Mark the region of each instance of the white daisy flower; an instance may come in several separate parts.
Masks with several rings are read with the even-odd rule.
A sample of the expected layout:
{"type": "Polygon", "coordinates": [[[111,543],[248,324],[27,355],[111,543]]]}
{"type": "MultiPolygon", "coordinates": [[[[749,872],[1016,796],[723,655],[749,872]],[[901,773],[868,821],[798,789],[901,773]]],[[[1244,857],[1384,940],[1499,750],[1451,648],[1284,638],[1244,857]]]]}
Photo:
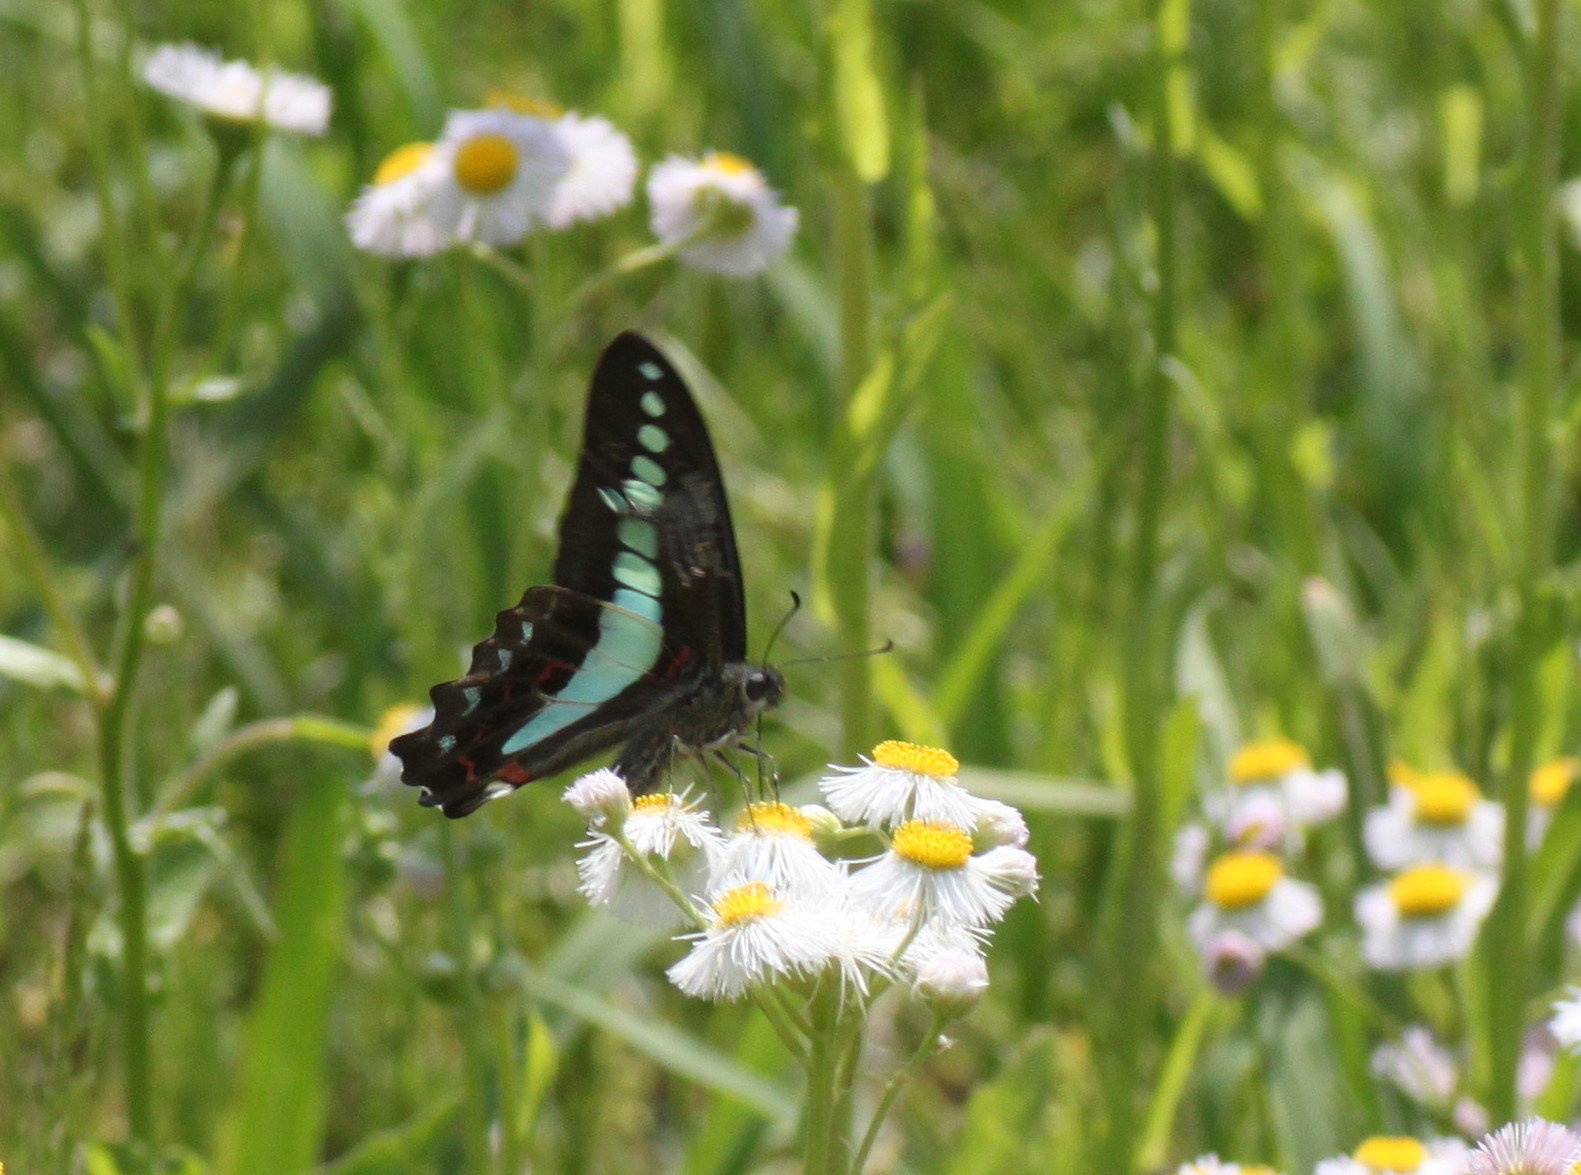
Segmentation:
{"type": "Polygon", "coordinates": [[[1316,1165],[1314,1175],[1463,1175],[1468,1148],[1462,1140],[1451,1138],[1431,1138],[1425,1141],[1407,1136],[1374,1136],[1363,1141],[1351,1154],[1321,1161],[1316,1165]]]}
{"type": "Polygon", "coordinates": [[[1225,836],[1229,843],[1240,848],[1276,850],[1290,841],[1299,842],[1299,827],[1291,827],[1286,800],[1280,795],[1264,792],[1247,795],[1241,803],[1234,806],[1224,824],[1225,836]]]}
{"type": "Polygon", "coordinates": [[[1459,1066],[1453,1053],[1438,1041],[1430,1029],[1422,1025],[1412,1025],[1404,1029],[1399,1040],[1382,1044],[1373,1052],[1370,1063],[1373,1074],[1391,1083],[1424,1108],[1442,1113],[1452,1106],[1459,1083],[1459,1066]]]}
{"type": "Polygon", "coordinates": [[[1279,859],[1270,852],[1255,850],[1237,850],[1220,855],[1208,869],[1202,889],[1203,902],[1189,915],[1187,932],[1200,955],[1218,935],[1230,930],[1241,934],[1266,952],[1280,951],[1318,926],[1322,918],[1322,901],[1314,885],[1288,878],[1279,859]]]}
{"type": "Polygon", "coordinates": [[[1569,1175],[1581,1157],[1581,1137],[1563,1125],[1538,1118],[1507,1124],[1494,1133],[1481,1139],[1469,1155],[1464,1169],[1471,1175],[1569,1175]]]}
{"type": "Polygon", "coordinates": [[[450,237],[497,246],[512,246],[549,215],[557,186],[570,167],[570,157],[552,122],[506,109],[452,111],[435,146],[435,163],[443,176],[430,197],[431,213],[436,229],[450,237]]]}
{"type": "Polygon", "coordinates": [[[1240,748],[1229,763],[1229,785],[1208,795],[1206,805],[1210,816],[1223,827],[1229,828],[1245,805],[1275,801],[1281,806],[1290,825],[1300,828],[1326,822],[1344,810],[1347,800],[1346,778],[1338,769],[1315,770],[1305,749],[1290,739],[1272,738],[1251,742],[1240,748]]]}
{"type": "Polygon", "coordinates": [[[798,225],[798,211],[780,204],[780,198],[752,164],[736,155],[712,151],[701,160],[672,156],[652,168],[647,185],[652,230],[663,245],[680,245],[679,258],[696,269],[739,277],[754,275],[787,250],[798,225]]]}
{"type": "Polygon", "coordinates": [[[1038,880],[1035,859],[1026,851],[1007,844],[973,855],[971,835],[963,828],[944,821],[907,820],[894,830],[888,853],[851,876],[851,899],[882,920],[937,919],[952,926],[979,927],[999,920],[1018,897],[1035,894],[1038,880]]]}
{"type": "Polygon", "coordinates": [[[829,808],[847,823],[877,828],[886,827],[908,820],[937,820],[975,830],[985,802],[967,792],[955,779],[960,765],[954,756],[941,749],[892,740],[878,744],[861,768],[832,767],[837,774],[823,777],[819,784],[829,808]]]}
{"type": "Polygon", "coordinates": [[[1266,951],[1248,936],[1236,930],[1223,930],[1211,937],[1202,948],[1202,965],[1207,978],[1221,993],[1231,996],[1241,995],[1252,986],[1263,972],[1266,961],[1266,951]]]}
{"type": "Polygon", "coordinates": [[[1572,1052],[1581,1052],[1581,987],[1571,986],[1567,988],[1567,997],[1556,1001],[1552,1007],[1552,1015],[1548,1022],[1549,1027],[1559,1044],[1572,1052]]]}
{"type": "Polygon", "coordinates": [[[225,61],[215,52],[190,43],[159,45],[148,55],[143,66],[143,80],[152,88],[184,102],[215,118],[234,123],[261,124],[276,129],[317,136],[326,132],[331,108],[330,88],[310,77],[269,67],[261,71],[245,61],[225,61]]]}
{"type": "MultiPolygon", "coordinates": [[[[632,802],[632,810],[619,831],[637,853],[653,865],[664,864],[677,887],[686,894],[703,889],[723,839],[705,812],[682,796],[671,793],[641,795],[632,802]]],[[[591,904],[606,906],[616,916],[635,923],[653,922],[673,926],[684,916],[672,897],[639,870],[629,857],[624,846],[610,833],[596,828],[581,846],[586,851],[577,863],[581,890],[591,904]]]]}
{"type": "Polygon", "coordinates": [[[365,186],[344,217],[351,238],[358,247],[380,255],[399,258],[429,256],[453,243],[436,225],[431,214],[432,197],[444,180],[444,172],[437,164],[432,143],[410,143],[395,150],[381,162],[370,185],[365,186]]]}
{"type": "Polygon", "coordinates": [[[626,783],[615,770],[605,767],[583,775],[564,791],[562,798],[593,826],[611,825],[621,827],[633,809],[633,801],[626,783]]]}
{"type": "Polygon", "coordinates": [[[1432,968],[1460,959],[1469,952],[1481,923],[1495,900],[1498,882],[1491,876],[1435,863],[1411,867],[1388,881],[1365,888],[1355,899],[1355,916],[1363,931],[1363,954],[1369,966],[1381,970],[1410,970],[1432,968]]]}
{"type": "Polygon", "coordinates": [[[785,976],[812,977],[834,960],[838,944],[826,906],[779,897],[763,882],[750,882],[721,892],[711,903],[711,922],[706,930],[688,937],[694,942],[689,953],[666,971],[675,986],[693,997],[718,1001],[740,999],[752,986],[785,976]]]}
{"type": "Polygon", "coordinates": [[[736,832],[724,842],[717,862],[713,888],[735,886],[748,881],[763,881],[778,894],[825,895],[841,886],[845,876],[841,867],[820,853],[812,840],[812,821],[798,809],[778,801],[763,801],[750,804],[738,815],[736,832]]]}
{"type": "Polygon", "coordinates": [[[485,107],[501,108],[544,119],[552,124],[569,158],[569,167],[558,183],[545,220],[550,228],[563,229],[578,221],[599,219],[631,202],[639,162],[629,139],[604,118],[565,111],[556,104],[494,89],[485,96],[485,107]]]}
{"type": "Polygon", "coordinates": [[[1535,848],[1541,841],[1552,821],[1555,812],[1572,785],[1581,774],[1581,759],[1571,756],[1562,756],[1550,760],[1533,769],[1529,778],[1529,801],[1527,835],[1528,848],[1535,848]]]}
{"type": "Polygon", "coordinates": [[[1423,773],[1411,786],[1392,785],[1387,805],[1367,812],[1363,837],[1369,855],[1380,869],[1392,870],[1435,861],[1461,869],[1496,869],[1501,861],[1504,812],[1501,805],[1482,798],[1473,782],[1458,771],[1423,773]]]}

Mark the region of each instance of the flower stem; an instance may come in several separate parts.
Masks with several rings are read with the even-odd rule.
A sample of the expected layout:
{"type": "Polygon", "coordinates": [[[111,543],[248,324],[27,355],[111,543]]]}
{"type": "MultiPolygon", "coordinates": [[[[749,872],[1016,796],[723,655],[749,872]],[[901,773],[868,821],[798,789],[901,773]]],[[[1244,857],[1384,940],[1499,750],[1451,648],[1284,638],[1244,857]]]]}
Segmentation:
{"type": "Polygon", "coordinates": [[[939,1038],[947,1022],[946,1017],[936,1014],[928,1030],[907,1062],[890,1076],[851,1165],[851,1175],[861,1175],[882,1124],[902,1089],[916,1076],[926,1062],[938,1049],[939,1038]]]}
{"type": "Polygon", "coordinates": [[[839,1078],[845,1043],[840,1030],[840,1003],[837,985],[825,984],[820,986],[811,1006],[812,1028],[807,1066],[807,1097],[805,1110],[803,1175],[846,1175],[845,1142],[839,1129],[839,1109],[844,1092],[839,1078]]]}

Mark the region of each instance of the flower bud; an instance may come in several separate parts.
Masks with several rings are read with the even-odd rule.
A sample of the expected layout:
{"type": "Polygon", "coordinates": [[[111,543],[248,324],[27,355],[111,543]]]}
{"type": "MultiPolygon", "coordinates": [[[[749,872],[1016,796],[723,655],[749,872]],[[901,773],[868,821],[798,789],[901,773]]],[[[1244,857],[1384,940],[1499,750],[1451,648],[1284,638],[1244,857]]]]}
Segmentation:
{"type": "Polygon", "coordinates": [[[563,799],[577,810],[591,826],[609,825],[619,828],[631,810],[632,802],[628,788],[619,774],[608,768],[600,768],[577,779],[563,794],[563,799]]]}
{"type": "Polygon", "coordinates": [[[1029,838],[1029,831],[1022,813],[1012,806],[995,800],[981,800],[977,818],[973,828],[974,850],[981,851],[1001,845],[1011,845],[1018,848],[1025,848],[1029,838]]]}
{"type": "Polygon", "coordinates": [[[990,984],[986,962],[979,952],[962,947],[944,949],[931,954],[919,963],[912,991],[923,1003],[941,1015],[951,1019],[961,1017],[977,1005],[990,984]]]}

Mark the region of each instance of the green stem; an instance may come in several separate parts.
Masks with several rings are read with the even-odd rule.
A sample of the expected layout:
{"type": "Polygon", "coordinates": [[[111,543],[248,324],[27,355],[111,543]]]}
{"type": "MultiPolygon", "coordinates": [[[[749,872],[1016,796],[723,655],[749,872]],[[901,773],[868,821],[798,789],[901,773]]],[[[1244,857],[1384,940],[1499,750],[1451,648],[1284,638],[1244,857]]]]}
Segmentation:
{"type": "Polygon", "coordinates": [[[1521,478],[1519,508],[1520,555],[1515,568],[1518,609],[1512,664],[1510,753],[1501,787],[1505,811],[1504,875],[1498,902],[1487,927],[1485,963],[1489,969],[1490,1067],[1489,1111],[1495,1123],[1512,1119],[1516,1108],[1516,1078],[1530,979],[1524,934],[1529,873],[1524,841],[1528,807],[1528,784],[1540,723],[1540,663],[1548,638],[1543,602],[1553,564],[1554,500],[1552,438],[1557,339],[1559,330],[1553,192],[1556,176],[1561,105],[1559,0],[1539,0],[1526,69],[1530,146],[1519,192],[1523,356],[1520,419],[1521,478]]]}
{"type": "Polygon", "coordinates": [[[312,743],[366,752],[370,735],[368,728],[312,715],[260,720],[237,729],[218,743],[166,786],[150,809],[150,816],[166,815],[181,806],[200,785],[222,765],[248,750],[267,745],[298,742],[312,743]]]}
{"type": "Polygon", "coordinates": [[[839,994],[834,985],[824,984],[815,995],[811,1009],[812,1025],[807,1071],[807,1098],[805,1114],[803,1175],[847,1175],[843,1160],[843,1139],[838,1128],[838,1108],[842,1098],[839,1075],[844,1049],[839,1027],[839,994]]]}
{"type": "Polygon", "coordinates": [[[920,1071],[922,1067],[938,1048],[938,1040],[947,1022],[946,1017],[936,1014],[928,1030],[907,1062],[890,1076],[856,1153],[850,1168],[851,1175],[861,1175],[882,1124],[902,1090],[920,1071]]]}

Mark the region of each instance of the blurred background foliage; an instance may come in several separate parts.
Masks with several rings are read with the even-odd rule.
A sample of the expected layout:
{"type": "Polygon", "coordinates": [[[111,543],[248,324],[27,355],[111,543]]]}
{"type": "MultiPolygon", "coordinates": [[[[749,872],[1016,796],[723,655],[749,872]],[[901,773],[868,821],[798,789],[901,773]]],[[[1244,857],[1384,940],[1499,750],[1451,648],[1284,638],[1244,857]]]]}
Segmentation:
{"type": "MultiPolygon", "coordinates": [[[[727,470],[758,649],[795,589],[824,599],[790,625],[780,658],[848,652],[835,619],[851,558],[814,583],[817,502],[848,484],[841,309],[829,20],[866,6],[646,0],[284,0],[266,5],[4,0],[0,9],[0,452],[60,591],[97,649],[107,648],[127,570],[138,417],[119,344],[98,182],[146,249],[122,256],[133,312],[149,314],[170,271],[160,259],[194,231],[214,150],[197,118],[131,82],[127,46],[189,40],[322,77],[337,103],[327,138],[264,143],[255,204],[226,209],[181,321],[153,639],[132,715],[132,813],[149,861],[156,1137],[192,1171],[457,1171],[489,1130],[545,1171],[757,1169],[781,1152],[797,1098],[777,1044],[743,1009],[687,1006],[661,979],[674,945],[589,915],[574,892],[575,819],[543,785],[450,828],[372,764],[367,734],[390,705],[420,700],[527,584],[546,579],[591,363],[618,329],[650,330],[688,367],[727,470]],[[665,264],[586,289],[586,281],[649,240],[642,208],[525,245],[526,289],[467,253],[396,266],[352,251],[339,218],[382,157],[500,86],[612,118],[648,160],[715,147],[752,158],[804,218],[792,254],[763,278],[736,283],[665,264]]],[[[1275,970],[1258,1000],[1212,1005],[1176,1106],[1149,1100],[1200,980],[1166,896],[1116,907],[1139,730],[1154,740],[1152,869],[1195,781],[1214,780],[1241,739],[1284,732],[1350,775],[1357,800],[1381,798],[1386,753],[1491,779],[1508,762],[1509,656],[1521,588],[1518,189],[1529,134],[1520,65],[1531,16],[1522,4],[1174,0],[1157,14],[1124,1],[880,0],[869,14],[890,166],[863,191],[872,238],[871,325],[901,363],[874,471],[870,634],[898,651],[876,668],[877,732],[939,739],[1029,813],[1045,879],[1041,905],[1018,908],[995,944],[991,998],[908,1096],[877,1161],[888,1169],[944,1172],[1077,1171],[1114,1150],[1106,1051],[1125,1050],[1149,1132],[1125,1163],[1156,1164],[1208,1149],[1297,1166],[1407,1119],[1369,1086],[1365,1049],[1381,1022],[1304,968],[1275,970]],[[1159,254],[1160,52],[1173,21],[1185,51],[1163,77],[1173,149],[1168,261],[1159,254]],[[1105,948],[1102,909],[1161,928],[1135,959],[1105,948]],[[1160,493],[1156,558],[1132,591],[1141,504],[1160,493]],[[1156,360],[1157,298],[1166,275],[1175,345],[1156,360]],[[1166,427],[1163,466],[1143,462],[1153,427],[1166,427]]],[[[93,712],[61,665],[7,645],[0,706],[0,1158],[20,1172],[109,1169],[123,1135],[115,887],[97,811],[93,712]]],[[[1572,353],[1564,349],[1555,417],[1557,554],[1544,576],[1540,755],[1572,748],[1577,536],[1572,353]]],[[[767,741],[787,782],[850,756],[836,667],[800,665],[767,741]]],[[[0,632],[48,650],[62,640],[7,531],[0,533],[0,632]]],[[[1565,342],[1575,334],[1581,266],[1566,247],[1560,270],[1565,342]]],[[[1573,166],[1581,128],[1565,100],[1560,158],[1573,166]]]]}

